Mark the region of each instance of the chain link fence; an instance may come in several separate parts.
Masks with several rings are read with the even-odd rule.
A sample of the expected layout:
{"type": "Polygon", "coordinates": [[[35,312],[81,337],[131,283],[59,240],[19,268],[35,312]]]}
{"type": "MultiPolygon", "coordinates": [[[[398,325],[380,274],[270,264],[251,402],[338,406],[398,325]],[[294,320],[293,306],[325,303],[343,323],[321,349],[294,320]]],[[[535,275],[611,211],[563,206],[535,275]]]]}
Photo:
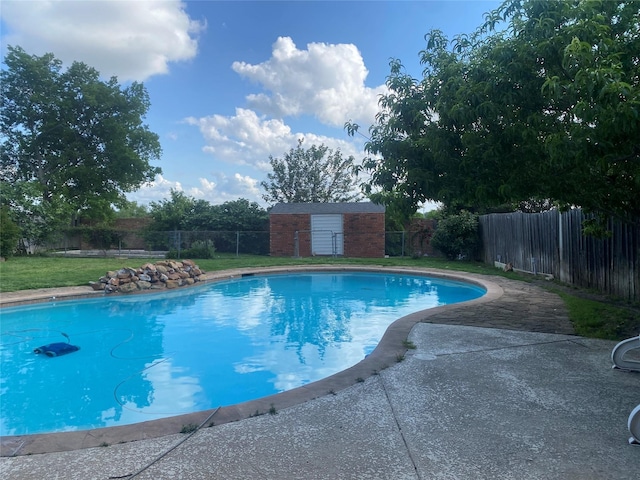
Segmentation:
{"type": "Polygon", "coordinates": [[[385,234],[385,255],[392,257],[400,257],[409,256],[413,257],[430,256],[434,256],[435,253],[429,242],[430,238],[430,233],[423,231],[412,232],[410,231],[387,231],[385,234]]]}
{"type": "MultiPolygon", "coordinates": [[[[111,230],[108,235],[88,237],[86,234],[67,232],[61,235],[52,243],[43,247],[47,250],[55,250],[68,253],[82,251],[93,252],[92,256],[140,253],[146,252],[176,258],[206,258],[216,253],[243,255],[270,255],[270,236],[269,231],[139,231],[127,231],[111,230]]],[[[385,255],[391,257],[416,256],[433,255],[433,251],[428,242],[428,238],[420,233],[405,231],[386,231],[385,236],[385,255]]]]}
{"type": "MultiPolygon", "coordinates": [[[[176,255],[169,255],[180,258],[190,252],[210,250],[220,253],[263,255],[269,255],[269,231],[170,231],[168,232],[148,232],[144,234],[145,244],[151,250],[166,250],[176,255]]],[[[195,257],[197,255],[186,255],[195,257]]]]}
{"type": "Polygon", "coordinates": [[[120,254],[130,254],[136,252],[152,252],[154,256],[165,255],[174,258],[209,258],[215,253],[223,253],[261,255],[269,255],[269,231],[129,231],[109,230],[98,233],[93,232],[89,236],[87,233],[68,231],[51,240],[48,244],[39,246],[43,249],[66,254],[82,251],[91,251],[93,256],[120,254]]]}

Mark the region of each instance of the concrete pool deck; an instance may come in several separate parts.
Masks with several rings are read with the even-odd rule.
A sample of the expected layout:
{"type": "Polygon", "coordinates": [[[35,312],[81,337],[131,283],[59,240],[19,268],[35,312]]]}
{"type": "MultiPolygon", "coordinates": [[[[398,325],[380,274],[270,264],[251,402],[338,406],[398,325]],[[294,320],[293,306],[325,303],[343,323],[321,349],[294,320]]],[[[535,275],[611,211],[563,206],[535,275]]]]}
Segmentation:
{"type": "MultiPolygon", "coordinates": [[[[281,394],[251,406],[235,407],[242,420],[226,423],[221,409],[194,435],[172,434],[130,442],[122,436],[100,442],[109,446],[54,452],[64,449],[91,446],[86,441],[74,447],[69,434],[2,438],[0,476],[4,479],[52,478],[225,479],[317,479],[423,479],[442,478],[635,479],[640,465],[640,447],[628,445],[627,417],[640,400],[640,374],[611,370],[610,352],[616,343],[575,337],[560,298],[535,286],[497,276],[464,275],[469,279],[491,285],[491,299],[431,310],[407,317],[386,334],[372,360],[390,362],[378,368],[349,369],[334,379],[319,381],[295,395],[281,394]],[[36,447],[53,453],[26,455],[34,445],[26,441],[32,437],[41,439],[36,447]],[[417,348],[405,352],[396,345],[407,337],[417,348]],[[245,418],[254,411],[267,412],[272,402],[278,413],[245,418]]],[[[193,424],[205,419],[203,412],[193,417],[193,424]]],[[[191,423],[182,416],[179,425],[191,423]]]]}

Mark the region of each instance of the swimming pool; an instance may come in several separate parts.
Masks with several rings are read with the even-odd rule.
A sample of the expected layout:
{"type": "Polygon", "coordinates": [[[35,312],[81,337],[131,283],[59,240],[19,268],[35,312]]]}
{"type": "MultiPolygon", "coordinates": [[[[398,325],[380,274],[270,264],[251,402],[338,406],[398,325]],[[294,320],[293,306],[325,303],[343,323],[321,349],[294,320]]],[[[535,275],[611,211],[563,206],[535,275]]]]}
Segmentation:
{"type": "Polygon", "coordinates": [[[389,324],[400,317],[419,310],[481,297],[485,289],[466,283],[407,274],[360,272],[311,272],[305,273],[260,275],[231,279],[195,288],[145,296],[122,296],[76,301],[68,301],[2,309],[0,358],[2,362],[0,435],[18,435],[95,428],[128,424],[243,402],[290,389],[324,378],[359,362],[374,349],[389,324]],[[67,342],[80,347],[80,351],[53,359],[32,353],[35,348],[52,342],[67,342]]]}

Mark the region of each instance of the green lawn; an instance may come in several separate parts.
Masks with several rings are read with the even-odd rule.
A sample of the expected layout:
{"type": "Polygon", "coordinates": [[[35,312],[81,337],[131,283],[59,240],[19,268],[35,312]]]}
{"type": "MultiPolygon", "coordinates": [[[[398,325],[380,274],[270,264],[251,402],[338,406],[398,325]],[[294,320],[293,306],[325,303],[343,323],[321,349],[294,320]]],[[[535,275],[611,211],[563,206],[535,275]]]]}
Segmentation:
{"type": "MultiPolygon", "coordinates": [[[[91,281],[96,281],[108,271],[126,267],[137,267],[147,262],[154,262],[158,259],[75,258],[34,256],[35,257],[12,257],[8,261],[0,263],[0,292],[7,292],[41,288],[86,285],[91,281]]],[[[413,259],[409,257],[400,258],[356,259],[317,257],[299,259],[263,256],[239,256],[222,254],[213,259],[197,260],[198,265],[206,271],[213,271],[244,267],[257,267],[291,265],[336,264],[376,265],[393,266],[410,266],[445,269],[487,274],[502,273],[498,270],[482,263],[456,262],[435,258],[427,258],[413,259]]]]}
{"type": "Polygon", "coordinates": [[[622,307],[586,298],[582,298],[560,291],[556,291],[564,301],[577,334],[586,337],[620,340],[638,335],[640,331],[640,312],[638,308],[628,307],[622,307]]]}
{"type": "MultiPolygon", "coordinates": [[[[91,281],[96,281],[109,270],[116,270],[123,267],[137,267],[147,262],[154,262],[158,259],[71,258],[36,256],[32,257],[14,257],[5,262],[0,262],[0,292],[7,292],[40,288],[86,285],[91,281]]],[[[291,258],[260,256],[239,256],[222,254],[213,259],[197,260],[198,265],[206,271],[213,271],[244,267],[259,267],[293,265],[338,264],[389,266],[404,266],[439,269],[493,275],[500,275],[516,280],[527,281],[532,280],[530,276],[511,272],[507,273],[485,264],[474,262],[464,262],[450,261],[439,258],[418,258],[402,257],[370,259],[353,259],[318,257],[296,259],[291,258]]],[[[555,292],[563,298],[568,309],[570,318],[577,333],[583,336],[617,340],[640,333],[640,308],[636,305],[620,306],[608,301],[605,296],[602,301],[585,298],[577,288],[564,291],[554,283],[540,285],[555,292]]]]}

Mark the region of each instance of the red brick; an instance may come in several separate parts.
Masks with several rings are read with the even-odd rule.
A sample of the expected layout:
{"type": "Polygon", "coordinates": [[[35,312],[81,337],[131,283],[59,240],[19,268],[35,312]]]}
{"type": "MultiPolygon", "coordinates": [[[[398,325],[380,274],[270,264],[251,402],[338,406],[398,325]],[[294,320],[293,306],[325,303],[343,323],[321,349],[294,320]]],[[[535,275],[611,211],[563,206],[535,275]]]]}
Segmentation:
{"type": "MultiPolygon", "coordinates": [[[[385,218],[383,213],[344,213],[343,218],[344,246],[344,257],[368,257],[377,258],[384,257],[385,239],[385,218]]],[[[295,256],[295,236],[298,231],[299,256],[304,257],[311,256],[311,214],[271,214],[270,219],[270,255],[275,256],[295,256]]]]}

